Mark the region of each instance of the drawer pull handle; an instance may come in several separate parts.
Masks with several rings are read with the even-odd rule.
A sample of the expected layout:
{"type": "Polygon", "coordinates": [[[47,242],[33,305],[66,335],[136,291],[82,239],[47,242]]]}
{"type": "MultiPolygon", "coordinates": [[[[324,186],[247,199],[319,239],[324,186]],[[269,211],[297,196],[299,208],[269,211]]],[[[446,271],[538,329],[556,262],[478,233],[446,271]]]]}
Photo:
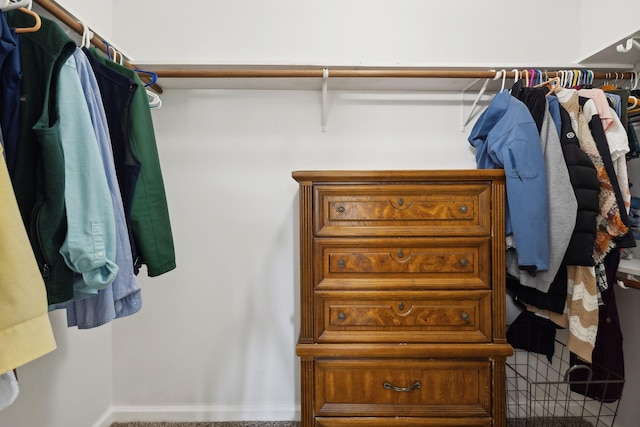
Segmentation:
{"type": "Polygon", "coordinates": [[[337,212],[340,213],[344,213],[346,209],[345,208],[344,206],[340,206],[337,208],[337,212]]]}
{"type": "Polygon", "coordinates": [[[400,302],[398,305],[398,309],[402,311],[403,309],[404,311],[405,306],[403,302],[400,302]]]}
{"type": "Polygon", "coordinates": [[[468,206],[466,205],[461,205],[459,209],[460,213],[465,214],[468,212],[468,206]]]}
{"type": "Polygon", "coordinates": [[[464,258],[463,257],[460,261],[460,265],[463,267],[467,267],[469,263],[468,259],[464,258]]]}
{"type": "Polygon", "coordinates": [[[402,198],[398,198],[397,202],[399,206],[403,206],[404,203],[404,199],[402,198]]]}
{"type": "Polygon", "coordinates": [[[399,250],[397,254],[398,258],[403,258],[404,256],[404,252],[401,250],[399,250]]]}
{"type": "Polygon", "coordinates": [[[344,260],[345,259],[339,259],[337,262],[338,267],[343,268],[345,267],[346,263],[344,260]]]}
{"type": "Polygon", "coordinates": [[[461,315],[461,319],[466,322],[468,322],[470,318],[470,315],[468,313],[464,312],[462,312],[461,315]]]}
{"type": "Polygon", "coordinates": [[[339,321],[344,321],[346,318],[347,317],[345,313],[343,312],[339,312],[337,316],[339,321]]]}
{"type": "Polygon", "coordinates": [[[421,382],[417,380],[414,384],[409,387],[399,387],[395,386],[388,382],[383,382],[385,383],[383,385],[385,389],[392,390],[398,392],[410,392],[417,389],[421,389],[421,382]]]}

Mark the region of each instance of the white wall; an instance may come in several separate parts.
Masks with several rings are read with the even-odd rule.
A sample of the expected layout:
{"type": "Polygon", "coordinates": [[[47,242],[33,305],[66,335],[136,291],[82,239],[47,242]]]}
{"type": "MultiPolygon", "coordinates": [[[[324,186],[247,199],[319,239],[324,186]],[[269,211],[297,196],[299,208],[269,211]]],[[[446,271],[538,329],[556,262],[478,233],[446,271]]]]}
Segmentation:
{"type": "MultiPolygon", "coordinates": [[[[67,329],[61,312],[52,314],[59,350],[21,369],[22,394],[16,405],[0,413],[0,426],[29,427],[107,426],[109,420],[203,420],[296,419],[299,399],[298,361],[294,353],[298,323],[297,186],[290,173],[297,169],[380,169],[475,168],[474,156],[466,140],[467,132],[460,132],[459,92],[440,94],[417,92],[331,92],[327,132],[320,132],[320,93],[314,91],[222,90],[165,90],[163,107],[153,113],[175,239],[178,269],[157,278],[142,277],[143,308],[140,313],[91,332],[67,329]]],[[[195,63],[369,65],[465,65],[490,68],[505,65],[562,66],[589,50],[574,37],[581,27],[576,19],[552,32],[539,32],[539,24],[547,15],[541,12],[538,19],[529,19],[530,3],[517,4],[503,0],[431,2],[405,0],[391,1],[192,1],[185,8],[168,1],[64,0],[65,5],[141,63],[195,63]],[[528,43],[530,33],[537,37],[528,43]]],[[[623,401],[620,427],[633,427],[640,413],[632,398],[623,401]]],[[[640,354],[640,345],[631,328],[624,336],[628,361],[640,354]]],[[[580,1],[554,3],[554,16],[574,16],[580,1]]],[[[623,314],[623,329],[634,320],[623,314]]],[[[633,296],[619,305],[633,304],[633,296]]]]}
{"type": "Polygon", "coordinates": [[[475,168],[474,158],[464,135],[459,131],[458,106],[403,99],[406,95],[388,96],[382,102],[370,94],[332,93],[331,115],[326,133],[320,131],[319,93],[311,91],[166,91],[163,96],[166,107],[153,110],[175,234],[179,268],[174,272],[144,284],[144,308],[140,314],[114,324],[114,405],[130,406],[127,411],[146,412],[148,406],[164,405],[170,408],[154,408],[166,418],[180,405],[192,406],[196,417],[255,419],[294,419],[298,397],[298,362],[294,352],[298,322],[297,185],[290,172],[297,169],[436,168],[475,168]]]}
{"type": "Polygon", "coordinates": [[[578,57],[580,43],[576,35],[577,21],[550,31],[541,31],[539,23],[549,22],[555,16],[575,16],[581,2],[574,0],[554,3],[552,12],[539,11],[539,18],[531,19],[532,5],[506,0],[451,0],[439,2],[412,0],[323,0],[287,0],[267,1],[245,0],[209,0],[191,1],[184,7],[169,1],[145,0],[113,0],[116,17],[114,21],[114,37],[126,41],[126,46],[138,63],[206,63],[242,64],[394,65],[399,66],[488,64],[492,66],[521,64],[543,66],[564,65],[578,57]],[[557,43],[558,38],[572,42],[557,43]]]}
{"type": "MultiPolygon", "coordinates": [[[[625,0],[616,0],[608,1],[605,7],[602,2],[595,0],[586,0],[581,2],[579,11],[580,23],[580,30],[579,34],[582,41],[581,48],[581,58],[585,58],[621,41],[626,41],[626,38],[636,33],[640,30],[637,18],[640,14],[640,2],[625,0]],[[615,11],[614,14],[621,18],[612,25],[602,25],[598,22],[607,11],[615,11]]],[[[613,57],[624,57],[624,55],[620,55],[614,54],[613,57]]]]}
{"type": "Polygon", "coordinates": [[[56,350],[17,369],[20,391],[18,398],[14,404],[0,413],[0,426],[5,427],[83,427],[92,425],[109,411],[112,394],[112,329],[110,324],[92,331],[82,331],[67,328],[66,314],[60,310],[50,314],[57,345],[56,350]]]}

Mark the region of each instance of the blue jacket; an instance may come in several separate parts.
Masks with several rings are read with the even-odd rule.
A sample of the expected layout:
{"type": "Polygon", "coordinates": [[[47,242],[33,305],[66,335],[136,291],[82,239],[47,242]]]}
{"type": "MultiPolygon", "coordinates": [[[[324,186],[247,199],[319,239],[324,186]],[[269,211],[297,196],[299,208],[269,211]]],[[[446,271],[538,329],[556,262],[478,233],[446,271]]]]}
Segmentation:
{"type": "Polygon", "coordinates": [[[535,123],[527,107],[506,90],[496,95],[488,107],[478,119],[469,136],[469,142],[476,150],[476,161],[478,169],[489,169],[504,168],[506,179],[507,207],[507,236],[512,233],[521,269],[532,271],[549,269],[549,237],[547,189],[545,166],[539,134],[535,123]]]}

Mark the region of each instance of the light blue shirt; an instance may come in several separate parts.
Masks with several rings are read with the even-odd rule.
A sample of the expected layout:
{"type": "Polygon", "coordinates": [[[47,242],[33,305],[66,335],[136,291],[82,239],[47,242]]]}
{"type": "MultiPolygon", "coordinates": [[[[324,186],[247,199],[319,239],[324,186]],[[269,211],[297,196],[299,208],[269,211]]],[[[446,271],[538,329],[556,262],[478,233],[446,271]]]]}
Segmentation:
{"type": "Polygon", "coordinates": [[[74,293],[81,294],[85,293],[94,294],[100,289],[104,289],[113,282],[118,272],[118,267],[115,262],[116,248],[114,212],[105,173],[88,109],[83,93],[74,58],[69,57],[60,71],[58,85],[59,130],[65,161],[65,201],[67,220],[67,235],[60,251],[65,262],[73,271],[82,275],[82,281],[74,287],[74,293]]]}
{"type": "Polygon", "coordinates": [[[115,261],[120,269],[112,285],[87,298],[66,303],[68,325],[84,329],[96,327],[109,322],[116,318],[127,316],[137,313],[141,307],[141,288],[133,270],[133,262],[128,232],[120,190],[116,174],[111,143],[106,116],[99,87],[86,55],[81,49],[77,49],[74,55],[77,70],[88,108],[107,180],[113,207],[116,231],[116,256],[115,261]]]}

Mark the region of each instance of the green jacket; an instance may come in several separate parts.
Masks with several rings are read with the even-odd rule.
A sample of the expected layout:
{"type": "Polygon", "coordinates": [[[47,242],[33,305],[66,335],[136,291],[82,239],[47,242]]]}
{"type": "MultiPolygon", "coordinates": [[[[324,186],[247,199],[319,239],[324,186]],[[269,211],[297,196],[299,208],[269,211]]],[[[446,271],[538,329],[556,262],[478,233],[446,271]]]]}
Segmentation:
{"type": "MultiPolygon", "coordinates": [[[[60,69],[77,47],[57,23],[41,16],[42,25],[38,32],[20,34],[20,58],[22,70],[19,141],[16,150],[15,169],[12,181],[21,216],[27,230],[31,244],[45,282],[49,304],[66,301],[73,297],[73,284],[72,271],[68,268],[59,252],[66,235],[67,228],[64,199],[65,180],[63,152],[59,136],[59,119],[56,97],[56,87],[60,69]]],[[[32,25],[33,18],[19,11],[13,11],[7,14],[8,24],[13,27],[24,27],[32,25]]]]}
{"type": "Polygon", "coordinates": [[[107,66],[133,80],[138,87],[134,92],[130,114],[130,139],[131,149],[141,166],[140,171],[133,195],[133,200],[131,210],[131,225],[137,253],[139,257],[138,264],[146,264],[149,277],[157,276],[172,270],[176,267],[174,246],[167,202],[148,98],[142,81],[136,72],[106,58],[96,48],[90,48],[91,54],[107,66]]]}

